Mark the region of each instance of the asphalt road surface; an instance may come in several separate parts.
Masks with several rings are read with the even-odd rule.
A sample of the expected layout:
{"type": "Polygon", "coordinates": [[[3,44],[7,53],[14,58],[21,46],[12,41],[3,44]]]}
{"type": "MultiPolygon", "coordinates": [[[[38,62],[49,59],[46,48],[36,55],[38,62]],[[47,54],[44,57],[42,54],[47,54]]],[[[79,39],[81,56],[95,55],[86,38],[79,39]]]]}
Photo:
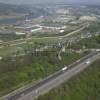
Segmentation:
{"type": "Polygon", "coordinates": [[[14,94],[11,94],[1,98],[0,100],[32,100],[38,97],[39,96],[44,94],[48,92],[55,87],[56,87],[70,78],[78,73],[82,71],[86,68],[92,63],[98,59],[100,59],[100,52],[94,51],[96,52],[93,52],[90,54],[84,57],[79,60],[68,66],[67,65],[67,69],[66,70],[62,70],[62,69],[46,78],[41,81],[35,85],[28,88],[24,90],[14,94]]]}

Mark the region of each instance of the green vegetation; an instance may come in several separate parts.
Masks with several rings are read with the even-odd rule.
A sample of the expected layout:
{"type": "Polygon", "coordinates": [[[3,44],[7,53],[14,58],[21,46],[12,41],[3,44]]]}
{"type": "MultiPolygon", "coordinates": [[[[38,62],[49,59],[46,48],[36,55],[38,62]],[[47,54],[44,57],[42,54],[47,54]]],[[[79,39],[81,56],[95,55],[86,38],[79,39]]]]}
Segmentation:
{"type": "MultiPolygon", "coordinates": [[[[7,47],[9,46],[6,46],[4,48],[0,48],[0,55],[3,56],[4,56],[16,51],[17,50],[19,49],[17,48],[27,48],[31,46],[37,46],[34,44],[41,44],[45,45],[57,43],[59,41],[61,41],[56,37],[51,37],[53,38],[49,37],[44,38],[46,37],[42,38],[36,38],[29,40],[25,41],[25,40],[20,41],[22,40],[10,42],[6,43],[6,44],[7,45],[8,44],[12,45],[10,44],[14,45],[10,47],[11,46],[7,47]]],[[[2,44],[1,43],[1,47],[4,45],[5,45],[5,44],[2,44]]]]}
{"type": "Polygon", "coordinates": [[[83,32],[91,32],[89,33],[99,32],[100,30],[100,21],[92,23],[91,24],[91,25],[83,30],[83,32]]]}
{"type": "Polygon", "coordinates": [[[62,61],[59,61],[57,55],[57,51],[55,50],[51,50],[49,51],[37,52],[34,54],[28,54],[24,56],[21,57],[21,56],[15,58],[9,57],[0,61],[0,96],[1,96],[18,88],[25,85],[26,84],[32,82],[30,81],[35,81],[45,77],[51,74],[52,73],[53,73],[66,65],[67,65],[75,61],[81,57],[85,55],[86,55],[86,53],[80,54],[69,52],[68,54],[67,52],[62,54],[62,59],[63,57],[62,61]]]}
{"type": "MultiPolygon", "coordinates": [[[[22,40],[9,42],[5,44],[1,44],[1,46],[6,45],[14,45],[10,47],[6,46],[3,48],[1,49],[0,47],[0,55],[2,56],[7,55],[12,52],[16,52],[15,51],[19,49],[17,48],[26,48],[30,46],[34,46],[35,43],[41,43],[45,45],[52,44],[54,44],[63,41],[61,40],[66,40],[66,37],[68,36],[66,36],[68,34],[67,31],[62,34],[64,35],[63,36],[59,36],[59,35],[55,37],[56,36],[50,37],[39,37],[41,38],[37,37],[39,38],[35,37],[31,39],[26,40],[24,39],[22,40]],[[64,34],[66,34],[65,36],[64,34]]],[[[77,34],[74,34],[74,33],[72,30],[73,35],[72,33],[73,37],[74,35],[77,36],[75,35],[80,33],[76,32],[75,33],[77,34]]],[[[14,38],[19,38],[17,37],[16,37],[14,38]]]]}
{"type": "Polygon", "coordinates": [[[100,100],[100,59],[94,63],[87,69],[81,73],[75,76],[70,79],[69,80],[69,81],[61,85],[61,86],[54,89],[45,95],[44,96],[40,96],[37,100],[100,100]]]}
{"type": "Polygon", "coordinates": [[[1,44],[1,47],[4,45],[4,46],[6,47],[1,48],[0,47],[0,56],[6,56],[12,53],[18,51],[16,50],[20,50],[18,48],[26,49],[32,47],[30,48],[35,47],[39,44],[40,44],[44,45],[42,46],[54,43],[56,43],[60,40],[59,39],[55,37],[56,38],[51,38],[47,37],[49,38],[35,38],[31,40],[27,40],[27,41],[24,40],[20,41],[22,40],[17,41],[9,42],[5,44],[7,45],[10,44],[11,45],[12,43],[13,46],[5,46],[6,45],[4,44],[1,44]]]}
{"type": "Polygon", "coordinates": [[[91,38],[87,38],[83,39],[77,43],[74,43],[74,45],[71,45],[70,48],[78,49],[82,49],[83,47],[88,48],[100,48],[100,35],[98,36],[94,36],[91,38]]]}
{"type": "Polygon", "coordinates": [[[14,32],[11,32],[12,31],[6,30],[6,32],[0,32],[0,39],[5,42],[8,42],[8,41],[14,41],[14,40],[18,40],[19,39],[25,38],[25,35],[21,35],[21,36],[17,35],[14,32]],[[9,31],[9,32],[8,31],[9,31]],[[8,32],[8,33],[7,33],[8,32]]]}
{"type": "Polygon", "coordinates": [[[0,48],[0,56],[7,56],[18,49],[14,48],[16,47],[8,47],[6,48],[0,48]]]}

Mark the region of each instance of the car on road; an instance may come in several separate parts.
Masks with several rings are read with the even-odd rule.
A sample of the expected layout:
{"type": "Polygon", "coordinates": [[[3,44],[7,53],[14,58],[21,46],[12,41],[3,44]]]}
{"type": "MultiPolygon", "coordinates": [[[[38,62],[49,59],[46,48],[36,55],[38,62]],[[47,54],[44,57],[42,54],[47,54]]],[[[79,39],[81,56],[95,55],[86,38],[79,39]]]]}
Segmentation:
{"type": "Polygon", "coordinates": [[[86,65],[90,64],[90,61],[86,61],[85,64],[88,64],[86,65]]]}
{"type": "Polygon", "coordinates": [[[99,53],[100,49],[96,49],[97,53],[98,51],[99,53]]]}
{"type": "Polygon", "coordinates": [[[66,65],[63,69],[62,67],[62,71],[64,71],[68,69],[68,67],[66,65]]]}

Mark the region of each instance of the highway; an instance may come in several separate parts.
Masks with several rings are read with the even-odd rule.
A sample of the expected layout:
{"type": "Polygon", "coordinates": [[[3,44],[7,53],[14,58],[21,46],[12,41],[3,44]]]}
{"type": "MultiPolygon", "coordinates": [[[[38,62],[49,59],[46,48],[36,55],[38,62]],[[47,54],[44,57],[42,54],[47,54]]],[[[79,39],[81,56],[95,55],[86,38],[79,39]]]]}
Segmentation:
{"type": "Polygon", "coordinates": [[[41,95],[45,94],[46,93],[55,87],[56,87],[64,82],[73,76],[82,71],[86,68],[92,63],[98,59],[100,59],[100,52],[98,51],[94,51],[96,52],[93,52],[86,56],[80,59],[72,64],[66,67],[68,68],[66,70],[62,70],[62,69],[53,74],[46,78],[41,81],[35,85],[32,86],[24,90],[14,94],[13,93],[9,95],[5,96],[1,98],[0,99],[1,100],[32,100],[36,98],[41,95]],[[86,63],[89,62],[91,63],[86,63]]]}

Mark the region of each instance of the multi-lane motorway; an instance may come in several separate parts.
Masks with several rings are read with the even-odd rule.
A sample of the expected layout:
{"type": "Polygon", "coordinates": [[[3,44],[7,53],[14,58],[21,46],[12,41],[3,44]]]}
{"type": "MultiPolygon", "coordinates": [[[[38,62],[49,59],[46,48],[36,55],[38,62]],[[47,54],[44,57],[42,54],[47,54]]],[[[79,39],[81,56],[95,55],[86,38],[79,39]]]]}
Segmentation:
{"type": "Polygon", "coordinates": [[[72,64],[66,67],[68,68],[64,70],[62,69],[46,78],[41,81],[35,85],[28,87],[28,88],[18,92],[14,94],[13,93],[9,95],[2,97],[0,100],[32,100],[36,98],[41,95],[45,94],[46,93],[55,87],[59,85],[73,76],[80,72],[86,68],[92,63],[98,59],[100,59],[100,52],[98,51],[94,51],[96,52],[93,52],[86,56],[80,59],[72,64]]]}

